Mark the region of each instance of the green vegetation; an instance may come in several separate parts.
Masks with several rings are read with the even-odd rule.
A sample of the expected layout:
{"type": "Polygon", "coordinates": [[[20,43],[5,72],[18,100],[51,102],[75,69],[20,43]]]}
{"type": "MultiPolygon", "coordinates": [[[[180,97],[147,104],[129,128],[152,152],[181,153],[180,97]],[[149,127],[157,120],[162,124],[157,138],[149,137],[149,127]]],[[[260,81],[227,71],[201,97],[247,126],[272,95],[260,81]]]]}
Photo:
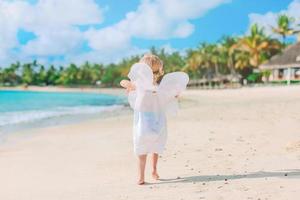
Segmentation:
{"type": "MultiPolygon", "coordinates": [[[[228,77],[227,82],[237,76],[247,80],[251,83],[261,82],[263,76],[267,78],[271,75],[269,71],[261,72],[254,72],[256,68],[286,47],[285,39],[287,36],[295,34],[299,32],[291,28],[294,19],[286,15],[278,15],[277,27],[271,27],[275,33],[282,37],[282,41],[266,35],[264,28],[254,24],[251,28],[249,34],[239,37],[225,36],[215,43],[202,43],[196,48],[187,50],[181,53],[178,52],[168,53],[163,49],[150,48],[150,51],[160,57],[164,63],[165,72],[180,71],[184,71],[188,73],[191,79],[199,79],[214,80],[228,77]]],[[[72,63],[67,66],[45,66],[35,62],[22,64],[18,62],[14,63],[9,66],[1,66],[0,71],[0,85],[7,85],[11,86],[18,85],[38,85],[42,86],[49,85],[78,86],[91,86],[100,85],[106,87],[113,87],[118,86],[119,80],[126,78],[132,64],[136,62],[140,59],[141,55],[137,55],[124,59],[118,63],[105,65],[101,64],[87,62],[79,66],[72,63]]]]}
{"type": "Polygon", "coordinates": [[[278,16],[277,21],[277,27],[272,27],[273,32],[278,34],[281,35],[282,39],[282,42],[285,43],[285,40],[287,36],[294,35],[300,32],[297,30],[292,29],[291,26],[292,23],[295,22],[295,18],[289,16],[284,14],[282,14],[278,16]]]}

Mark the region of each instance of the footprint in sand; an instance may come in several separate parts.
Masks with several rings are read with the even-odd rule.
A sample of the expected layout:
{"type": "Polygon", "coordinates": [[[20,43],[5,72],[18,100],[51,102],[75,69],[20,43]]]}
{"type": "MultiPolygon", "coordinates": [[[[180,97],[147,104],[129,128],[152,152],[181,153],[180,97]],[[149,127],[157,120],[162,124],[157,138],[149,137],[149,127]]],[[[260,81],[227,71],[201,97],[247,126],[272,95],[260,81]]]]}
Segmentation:
{"type": "Polygon", "coordinates": [[[215,148],[215,151],[223,151],[223,149],[221,148],[215,148]]]}

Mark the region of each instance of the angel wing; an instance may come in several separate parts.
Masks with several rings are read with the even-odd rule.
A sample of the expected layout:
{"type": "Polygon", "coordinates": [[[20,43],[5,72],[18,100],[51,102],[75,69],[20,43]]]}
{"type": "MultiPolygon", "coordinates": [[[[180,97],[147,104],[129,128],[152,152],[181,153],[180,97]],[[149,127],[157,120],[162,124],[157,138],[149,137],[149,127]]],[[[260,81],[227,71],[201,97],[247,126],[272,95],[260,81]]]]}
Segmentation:
{"type": "Polygon", "coordinates": [[[165,75],[162,80],[158,88],[158,94],[160,103],[164,108],[165,112],[170,113],[168,114],[174,115],[177,113],[178,109],[178,99],[174,97],[181,94],[186,88],[189,81],[189,78],[187,74],[183,72],[173,72],[165,75]]]}
{"type": "MultiPolygon", "coordinates": [[[[151,103],[152,99],[153,98],[151,94],[154,88],[153,81],[153,75],[152,70],[147,64],[141,63],[137,63],[132,66],[128,75],[129,79],[133,82],[137,90],[129,92],[128,96],[128,100],[130,105],[134,110],[145,111],[149,111],[154,110],[154,103],[151,103]]],[[[158,109],[157,107],[156,110],[158,109]]]]}
{"type": "Polygon", "coordinates": [[[160,93],[164,93],[167,96],[174,97],[177,95],[178,95],[185,90],[187,85],[189,81],[189,78],[187,74],[183,72],[171,72],[173,73],[169,73],[164,76],[158,88],[158,92],[160,93]]]}
{"type": "Polygon", "coordinates": [[[160,84],[156,89],[153,83],[153,74],[151,68],[147,64],[139,63],[135,63],[132,67],[128,75],[129,79],[136,85],[136,91],[129,92],[128,98],[130,106],[135,110],[146,112],[168,112],[172,114],[176,113],[178,109],[178,104],[177,100],[175,96],[180,94],[181,92],[185,90],[189,79],[187,74],[183,72],[175,72],[167,74],[164,76],[160,84]]]}
{"type": "Polygon", "coordinates": [[[147,64],[141,63],[137,63],[132,66],[128,75],[129,79],[135,84],[137,89],[142,91],[146,90],[150,90],[153,89],[153,74],[151,69],[147,64]]]}

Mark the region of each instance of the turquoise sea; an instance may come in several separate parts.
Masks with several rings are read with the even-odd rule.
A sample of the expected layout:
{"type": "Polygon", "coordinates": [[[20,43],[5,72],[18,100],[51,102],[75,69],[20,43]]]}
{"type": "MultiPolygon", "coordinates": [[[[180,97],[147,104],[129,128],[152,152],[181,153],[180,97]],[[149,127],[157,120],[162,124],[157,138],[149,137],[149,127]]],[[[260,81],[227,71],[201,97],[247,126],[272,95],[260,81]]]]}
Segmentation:
{"type": "Polygon", "coordinates": [[[37,122],[40,120],[51,119],[66,116],[76,116],[86,114],[94,114],[113,111],[124,107],[125,101],[125,97],[96,93],[77,93],[45,92],[21,91],[0,91],[0,128],[9,125],[14,125],[22,123],[37,122]]]}

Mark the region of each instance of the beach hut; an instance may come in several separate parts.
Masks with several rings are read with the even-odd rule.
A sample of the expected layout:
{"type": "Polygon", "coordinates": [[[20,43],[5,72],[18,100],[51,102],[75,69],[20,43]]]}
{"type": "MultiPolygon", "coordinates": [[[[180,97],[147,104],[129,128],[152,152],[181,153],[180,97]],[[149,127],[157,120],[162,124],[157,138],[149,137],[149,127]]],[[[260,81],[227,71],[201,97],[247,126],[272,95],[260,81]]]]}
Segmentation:
{"type": "Polygon", "coordinates": [[[260,70],[270,70],[271,72],[269,79],[269,81],[279,82],[282,81],[287,81],[287,84],[290,84],[292,80],[293,81],[300,81],[300,42],[299,40],[296,44],[289,46],[281,53],[272,57],[269,61],[265,63],[260,66],[260,70]]]}

